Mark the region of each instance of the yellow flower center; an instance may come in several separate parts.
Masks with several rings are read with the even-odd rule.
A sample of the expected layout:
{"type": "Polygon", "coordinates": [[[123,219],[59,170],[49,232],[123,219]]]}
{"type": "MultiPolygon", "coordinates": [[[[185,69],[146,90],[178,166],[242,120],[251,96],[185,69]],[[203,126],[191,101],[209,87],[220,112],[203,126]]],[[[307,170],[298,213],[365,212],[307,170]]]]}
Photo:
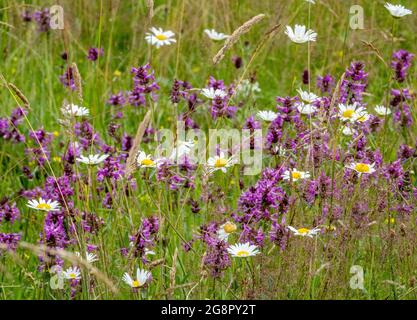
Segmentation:
{"type": "Polygon", "coordinates": [[[45,203],[39,203],[36,207],[36,208],[44,210],[50,210],[52,208],[49,204],[45,203]]]}
{"type": "Polygon", "coordinates": [[[293,171],[292,174],[292,179],[297,180],[301,178],[301,173],[297,171],[293,171]]]}
{"type": "Polygon", "coordinates": [[[75,273],[70,273],[69,276],[71,279],[76,279],[76,277],[77,277],[75,273]]]}
{"type": "Polygon", "coordinates": [[[225,167],[227,163],[227,160],[225,159],[220,158],[216,160],[215,163],[215,167],[225,167]]]}
{"type": "Polygon", "coordinates": [[[307,234],[310,230],[306,228],[301,228],[297,230],[299,234],[307,234]]]}
{"type": "Polygon", "coordinates": [[[342,114],[344,118],[352,118],[354,114],[355,111],[351,109],[346,109],[348,110],[345,110],[342,114]]]}
{"type": "Polygon", "coordinates": [[[237,227],[234,223],[228,222],[224,225],[224,227],[223,228],[226,233],[231,233],[236,231],[237,227]]]}
{"type": "Polygon", "coordinates": [[[239,251],[235,254],[239,257],[247,257],[249,256],[249,252],[245,250],[241,250],[239,251]]]}
{"type": "Polygon", "coordinates": [[[366,120],[366,116],[363,115],[363,116],[358,117],[357,120],[357,121],[361,122],[365,122],[367,119],[366,120]]]}
{"type": "Polygon", "coordinates": [[[355,170],[361,173],[368,173],[370,169],[370,166],[367,164],[361,163],[359,163],[355,165],[355,170]]]}
{"type": "Polygon", "coordinates": [[[138,280],[134,280],[132,283],[132,287],[137,288],[141,286],[140,282],[138,280]]]}
{"type": "Polygon", "coordinates": [[[141,165],[146,166],[152,166],[154,165],[154,161],[150,159],[144,159],[141,161],[141,165]]]}
{"type": "Polygon", "coordinates": [[[162,41],[168,39],[166,38],[168,37],[163,34],[159,34],[155,36],[157,39],[162,41]]]}

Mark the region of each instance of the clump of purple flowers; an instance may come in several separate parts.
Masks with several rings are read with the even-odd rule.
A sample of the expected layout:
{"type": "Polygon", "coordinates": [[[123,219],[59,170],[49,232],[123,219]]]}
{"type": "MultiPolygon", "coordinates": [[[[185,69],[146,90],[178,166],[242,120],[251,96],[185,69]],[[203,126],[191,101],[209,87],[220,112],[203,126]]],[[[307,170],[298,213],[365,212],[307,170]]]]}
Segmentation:
{"type": "Polygon", "coordinates": [[[157,234],[159,229],[159,219],[155,216],[151,216],[151,217],[143,219],[140,227],[138,231],[133,235],[129,237],[131,244],[131,248],[133,256],[141,258],[144,263],[148,262],[147,261],[146,256],[147,251],[152,249],[155,244],[157,238],[157,234]]]}
{"type": "Polygon", "coordinates": [[[365,64],[362,62],[352,62],[349,68],[346,69],[345,73],[345,77],[341,84],[340,93],[340,102],[343,103],[354,104],[352,103],[356,102],[360,104],[362,103],[363,94],[367,86],[368,75],[365,71],[365,64]]]}
{"type": "Polygon", "coordinates": [[[95,61],[100,57],[98,56],[103,56],[104,52],[104,49],[102,48],[97,48],[93,47],[88,50],[88,52],[87,59],[91,61],[95,61]]]}
{"type": "Polygon", "coordinates": [[[134,75],[133,77],[134,87],[132,91],[128,92],[128,100],[131,105],[136,106],[147,106],[146,96],[149,95],[152,100],[155,101],[157,100],[157,92],[160,88],[155,79],[154,73],[148,63],[146,65],[138,67],[139,68],[133,67],[130,72],[134,75]]]}
{"type": "Polygon", "coordinates": [[[3,139],[17,143],[25,141],[25,136],[21,133],[20,133],[18,129],[18,125],[22,122],[24,117],[27,112],[26,110],[20,107],[18,107],[12,111],[10,118],[0,118],[0,135],[3,139]]]}
{"type": "Polygon", "coordinates": [[[33,17],[36,22],[38,26],[38,30],[41,32],[48,32],[50,29],[50,24],[51,18],[49,10],[49,8],[44,8],[41,10],[35,11],[33,15],[33,17]]]}

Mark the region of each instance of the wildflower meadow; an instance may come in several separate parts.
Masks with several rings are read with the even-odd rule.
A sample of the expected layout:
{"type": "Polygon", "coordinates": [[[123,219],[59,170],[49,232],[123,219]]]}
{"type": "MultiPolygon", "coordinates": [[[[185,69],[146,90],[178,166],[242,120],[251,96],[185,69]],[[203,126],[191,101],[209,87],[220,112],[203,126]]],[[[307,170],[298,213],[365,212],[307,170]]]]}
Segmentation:
{"type": "Polygon", "coordinates": [[[353,299],[402,300],[417,299],[417,106],[416,102],[417,68],[417,1],[407,0],[271,0],[0,0],[0,300],[214,300],[353,299]]]}

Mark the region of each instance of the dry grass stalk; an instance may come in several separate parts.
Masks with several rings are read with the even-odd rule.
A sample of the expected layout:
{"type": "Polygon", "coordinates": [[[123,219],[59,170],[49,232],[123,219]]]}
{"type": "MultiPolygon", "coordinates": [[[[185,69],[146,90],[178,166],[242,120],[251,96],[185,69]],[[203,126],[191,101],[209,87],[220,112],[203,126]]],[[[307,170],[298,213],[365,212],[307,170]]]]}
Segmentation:
{"type": "Polygon", "coordinates": [[[387,63],[382,56],[382,55],[378,48],[376,48],[374,44],[372,42],[364,41],[366,40],[361,40],[361,42],[372,50],[379,59],[383,62],[386,67],[388,67],[388,65],[387,63]]]}
{"type": "Polygon", "coordinates": [[[48,257],[43,255],[56,255],[72,263],[85,268],[92,274],[96,276],[98,280],[101,280],[113,293],[118,294],[118,289],[114,284],[107,276],[84,259],[68,251],[61,249],[56,249],[48,247],[44,245],[35,245],[22,241],[19,243],[19,247],[26,249],[39,256],[44,256],[46,262],[48,261],[48,257]]]}
{"type": "Polygon", "coordinates": [[[150,120],[151,114],[151,110],[149,110],[140,124],[137,130],[137,132],[131,149],[130,150],[127,160],[126,169],[125,175],[128,176],[132,173],[135,167],[135,157],[137,153],[145,131],[148,126],[150,120]]]}
{"type": "Polygon", "coordinates": [[[148,13],[149,21],[151,21],[154,15],[154,1],[152,0],[146,0],[146,6],[147,6],[149,10],[148,13]]]}
{"type": "Polygon", "coordinates": [[[74,79],[74,83],[76,88],[76,92],[77,92],[80,99],[81,100],[83,100],[82,83],[82,79],[77,66],[76,63],[72,63],[71,67],[73,72],[74,79]]]}
{"type": "MultiPolygon", "coordinates": [[[[274,36],[275,36],[277,32],[281,29],[281,24],[276,24],[271,28],[266,31],[264,35],[257,45],[250,58],[249,61],[244,70],[236,85],[236,88],[241,83],[254,60],[257,55],[268,41],[270,39],[274,36]]],[[[234,94],[232,95],[235,95],[237,91],[235,90],[234,94]]]]}
{"type": "Polygon", "coordinates": [[[171,299],[175,288],[176,280],[175,282],[176,271],[176,267],[178,255],[178,248],[176,248],[173,256],[172,267],[170,271],[170,286],[167,291],[168,298],[171,299]]]}
{"type": "Polygon", "coordinates": [[[237,42],[241,35],[242,35],[248,32],[251,28],[254,25],[261,21],[265,16],[264,14],[260,14],[256,16],[247,21],[233,32],[231,36],[226,40],[224,45],[217,53],[214,57],[213,60],[214,65],[218,64],[223,58],[225,54],[225,52],[237,42]]]}

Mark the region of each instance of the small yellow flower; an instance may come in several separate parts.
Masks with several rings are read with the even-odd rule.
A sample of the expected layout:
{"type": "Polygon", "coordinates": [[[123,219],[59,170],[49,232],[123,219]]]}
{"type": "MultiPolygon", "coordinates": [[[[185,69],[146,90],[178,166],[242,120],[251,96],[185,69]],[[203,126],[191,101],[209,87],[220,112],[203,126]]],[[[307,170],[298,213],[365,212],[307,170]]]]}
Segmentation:
{"type": "Polygon", "coordinates": [[[61,157],[55,156],[51,159],[55,162],[59,163],[63,162],[62,161],[61,157]]]}
{"type": "Polygon", "coordinates": [[[53,135],[56,137],[60,136],[59,135],[59,132],[57,131],[53,131],[53,135]]]}
{"type": "Polygon", "coordinates": [[[387,219],[389,218],[385,219],[384,223],[386,223],[384,224],[394,225],[396,221],[395,222],[395,218],[391,217],[392,218],[387,219]]]}
{"type": "Polygon", "coordinates": [[[115,70],[113,75],[115,75],[113,76],[117,78],[120,77],[122,73],[118,70],[115,70]]]}

